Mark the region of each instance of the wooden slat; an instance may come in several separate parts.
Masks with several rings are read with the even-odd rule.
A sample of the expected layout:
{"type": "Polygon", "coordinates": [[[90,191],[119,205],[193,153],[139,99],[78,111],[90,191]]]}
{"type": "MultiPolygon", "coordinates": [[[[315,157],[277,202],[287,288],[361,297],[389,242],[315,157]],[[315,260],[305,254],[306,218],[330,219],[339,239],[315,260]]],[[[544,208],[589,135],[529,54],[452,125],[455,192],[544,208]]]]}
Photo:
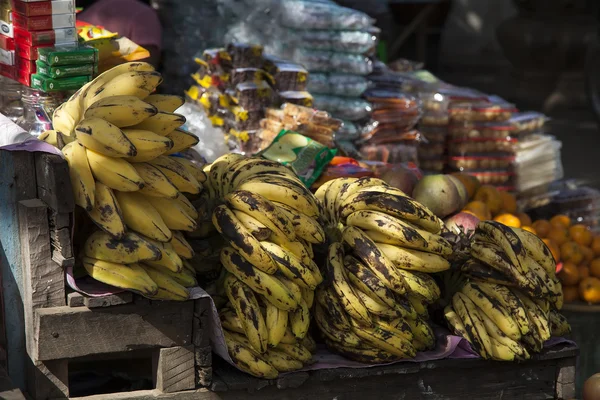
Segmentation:
{"type": "Polygon", "coordinates": [[[43,362],[39,361],[33,363],[29,358],[28,363],[27,386],[27,391],[30,397],[36,400],[57,399],[68,398],[69,394],[68,379],[68,360],[55,360],[43,362]]]}
{"type": "Polygon", "coordinates": [[[74,201],[68,166],[67,162],[59,155],[39,152],[34,154],[35,160],[36,176],[38,191],[38,198],[45,202],[52,210],[58,213],[64,213],[68,214],[73,212],[75,206],[74,201]]]}
{"type": "Polygon", "coordinates": [[[73,246],[71,238],[71,213],[60,213],[50,209],[49,210],[50,243],[52,247],[52,259],[59,265],[64,268],[74,265],[75,261],[73,251],[73,246]]]}
{"type": "Polygon", "coordinates": [[[41,309],[36,312],[34,324],[37,340],[37,352],[39,360],[48,360],[79,357],[88,355],[127,351],[136,349],[181,346],[191,344],[192,329],[193,302],[162,302],[158,301],[145,304],[129,304],[125,305],[90,309],[86,307],[60,307],[41,309]]]}
{"type": "Polygon", "coordinates": [[[26,353],[25,348],[24,323],[22,296],[21,245],[19,237],[18,206],[18,201],[36,198],[36,190],[34,161],[32,153],[24,151],[13,152],[0,149],[0,205],[0,240],[1,244],[0,257],[0,265],[2,277],[2,286],[7,347],[10,351],[8,355],[8,372],[16,386],[21,388],[25,388],[25,373],[26,369],[25,360],[26,353]]]}
{"type": "Polygon", "coordinates": [[[211,392],[206,389],[201,389],[197,390],[187,391],[176,393],[162,393],[158,390],[151,390],[116,393],[108,395],[104,394],[81,397],[73,397],[69,400],[137,400],[218,400],[221,398],[215,393],[211,392]]]}
{"type": "Polygon", "coordinates": [[[194,346],[176,347],[159,349],[156,372],[156,388],[162,392],[167,393],[171,393],[193,389],[195,388],[194,346]]]}

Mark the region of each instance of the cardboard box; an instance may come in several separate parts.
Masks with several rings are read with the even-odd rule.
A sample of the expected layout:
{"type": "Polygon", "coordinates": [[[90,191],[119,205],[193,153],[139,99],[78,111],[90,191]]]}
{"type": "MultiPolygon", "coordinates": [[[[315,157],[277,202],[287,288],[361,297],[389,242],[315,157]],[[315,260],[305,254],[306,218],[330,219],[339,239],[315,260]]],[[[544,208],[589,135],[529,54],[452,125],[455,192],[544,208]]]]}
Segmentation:
{"type": "Polygon", "coordinates": [[[17,71],[15,66],[11,66],[2,64],[0,64],[0,75],[7,77],[11,79],[15,79],[16,80],[17,75],[17,71]]]}
{"type": "Polygon", "coordinates": [[[35,73],[37,72],[36,63],[36,61],[29,60],[21,57],[17,56],[15,60],[15,65],[17,69],[17,71],[21,71],[26,72],[30,74],[35,73]]]}
{"type": "Polygon", "coordinates": [[[40,48],[53,46],[53,44],[46,44],[35,46],[31,46],[17,41],[16,51],[16,55],[25,59],[34,61],[38,59],[38,49],[40,48]]]}
{"type": "Polygon", "coordinates": [[[50,66],[66,65],[70,65],[93,64],[98,62],[98,50],[89,46],[83,45],[77,45],[73,46],[57,46],[53,47],[39,48],[39,55],[38,59],[50,66]]]}
{"type": "Polygon", "coordinates": [[[6,36],[2,35],[0,35],[0,49],[9,50],[7,51],[15,50],[15,40],[6,36]]]}
{"type": "Polygon", "coordinates": [[[0,49],[0,64],[4,64],[6,65],[13,66],[15,61],[15,51],[10,51],[2,49],[0,49]]]}
{"type": "Polygon", "coordinates": [[[36,73],[47,77],[54,78],[62,78],[78,76],[83,76],[96,75],[98,72],[97,64],[66,65],[62,66],[50,66],[38,60],[35,67],[36,73]]]}
{"type": "Polygon", "coordinates": [[[14,26],[30,31],[36,31],[57,29],[64,28],[74,28],[76,24],[76,17],[75,13],[69,14],[49,15],[30,17],[17,13],[13,13],[13,22],[14,26]]]}
{"type": "Polygon", "coordinates": [[[91,76],[80,76],[67,78],[55,79],[50,78],[37,74],[33,74],[31,77],[31,87],[37,89],[47,92],[56,91],[62,91],[77,90],[87,83],[91,80],[91,76]]]}
{"type": "Polygon", "coordinates": [[[76,28],[66,28],[38,31],[28,31],[18,27],[14,29],[14,37],[17,42],[32,46],[47,44],[54,44],[58,45],[69,44],[74,44],[78,41],[76,28]]]}
{"type": "Polygon", "coordinates": [[[27,17],[63,14],[71,14],[75,13],[75,0],[57,0],[49,1],[27,2],[20,0],[13,0],[13,11],[27,17]]]}
{"type": "Polygon", "coordinates": [[[25,71],[16,71],[16,80],[22,84],[27,86],[30,87],[31,85],[31,74],[25,71]]]}
{"type": "Polygon", "coordinates": [[[14,35],[13,24],[9,22],[3,21],[5,20],[0,20],[0,34],[1,34],[8,37],[13,38],[14,35]]]}

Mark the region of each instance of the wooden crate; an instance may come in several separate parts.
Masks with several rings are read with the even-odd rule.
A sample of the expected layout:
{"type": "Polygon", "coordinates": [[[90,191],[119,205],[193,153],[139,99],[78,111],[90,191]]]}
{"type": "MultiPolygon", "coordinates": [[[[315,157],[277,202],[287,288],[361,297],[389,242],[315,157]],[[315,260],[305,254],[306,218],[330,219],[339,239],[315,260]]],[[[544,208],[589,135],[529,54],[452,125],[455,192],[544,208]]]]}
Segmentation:
{"type": "Polygon", "coordinates": [[[154,390],[142,395],[174,397],[172,393],[194,389],[200,384],[210,385],[211,357],[207,328],[210,303],[205,299],[177,302],[152,301],[127,293],[99,298],[88,298],[76,293],[68,293],[66,289],[64,268],[74,264],[74,253],[71,241],[71,229],[74,207],[67,164],[59,155],[36,152],[0,150],[0,197],[4,200],[0,205],[0,239],[2,246],[0,257],[6,338],[8,353],[8,373],[16,386],[26,390],[33,399],[69,398],[69,366],[84,360],[115,360],[115,365],[133,352],[149,353],[152,366],[154,390]]]}
{"type": "Polygon", "coordinates": [[[575,395],[575,363],[579,351],[576,346],[563,346],[548,350],[523,363],[496,362],[474,359],[449,359],[420,363],[405,362],[387,366],[359,369],[343,368],[291,373],[283,375],[275,380],[258,379],[245,374],[225,363],[215,363],[213,381],[211,389],[221,399],[244,400],[248,399],[275,400],[300,399],[323,400],[337,399],[352,400],[376,399],[380,400],[417,399],[477,400],[496,399],[524,399],[531,400],[554,399],[573,399],[575,395]]]}

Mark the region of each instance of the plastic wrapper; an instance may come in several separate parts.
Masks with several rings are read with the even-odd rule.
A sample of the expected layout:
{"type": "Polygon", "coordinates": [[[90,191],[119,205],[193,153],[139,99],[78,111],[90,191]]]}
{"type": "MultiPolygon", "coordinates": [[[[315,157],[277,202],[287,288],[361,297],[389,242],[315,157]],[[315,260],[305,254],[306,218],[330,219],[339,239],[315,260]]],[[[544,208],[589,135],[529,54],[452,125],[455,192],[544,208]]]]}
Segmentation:
{"type": "Polygon", "coordinates": [[[388,64],[389,69],[396,72],[411,72],[423,69],[424,63],[401,58],[394,61],[388,64]]]}
{"type": "Polygon", "coordinates": [[[507,121],[502,122],[482,123],[453,122],[448,127],[449,136],[453,139],[486,139],[505,140],[517,135],[518,131],[515,125],[507,121]]]}
{"type": "Polygon", "coordinates": [[[420,124],[426,126],[444,126],[448,125],[449,121],[449,116],[447,112],[431,111],[425,111],[421,117],[420,124]]]}
{"type": "Polygon", "coordinates": [[[229,81],[231,86],[234,87],[241,83],[251,81],[249,82],[254,82],[267,81],[268,79],[265,71],[258,68],[253,68],[248,67],[244,68],[236,68],[232,70],[230,76],[229,81]]]}
{"type": "Polygon", "coordinates": [[[507,103],[503,104],[491,103],[462,103],[458,104],[452,104],[448,110],[450,117],[453,121],[491,122],[498,121],[508,121],[512,116],[517,111],[516,107],[512,104],[507,103]]]}
{"type": "Polygon", "coordinates": [[[360,166],[358,162],[350,158],[344,157],[338,157],[336,156],[328,166],[324,170],[322,174],[316,182],[312,185],[311,189],[315,190],[328,181],[339,178],[346,177],[352,177],[356,178],[367,177],[374,177],[375,173],[371,169],[360,166]],[[339,164],[334,164],[334,161],[339,158],[347,159],[353,161],[339,164]]]}
{"type": "Polygon", "coordinates": [[[515,182],[515,174],[511,172],[503,171],[464,171],[468,174],[475,177],[480,181],[482,185],[489,185],[496,186],[499,190],[508,191],[513,191],[515,182]]]}
{"type": "Polygon", "coordinates": [[[262,110],[254,111],[248,111],[240,107],[230,107],[232,108],[219,110],[218,114],[223,116],[225,130],[232,129],[241,131],[256,130],[260,128],[261,121],[264,116],[264,112],[262,110]]]}
{"type": "Polygon", "coordinates": [[[268,107],[273,103],[274,95],[272,88],[264,81],[260,81],[258,82],[245,82],[237,85],[235,91],[235,100],[238,105],[249,111],[257,111],[268,107]]]}
{"type": "Polygon", "coordinates": [[[447,139],[448,135],[448,130],[447,126],[437,126],[423,125],[419,125],[419,130],[421,134],[425,141],[429,143],[445,143],[447,139]]]}
{"type": "Polygon", "coordinates": [[[325,30],[307,30],[303,29],[286,32],[293,40],[292,44],[298,47],[318,50],[322,50],[345,53],[362,54],[366,54],[372,52],[376,47],[378,38],[379,30],[375,28],[369,31],[347,31],[325,30]]]}
{"type": "Polygon", "coordinates": [[[430,159],[428,160],[435,159],[441,159],[444,157],[445,149],[445,145],[442,143],[432,143],[434,144],[421,143],[418,148],[418,152],[419,160],[430,159]]]}
{"type": "Polygon", "coordinates": [[[292,168],[305,185],[309,187],[318,179],[323,170],[336,154],[336,150],[332,150],[321,144],[307,137],[295,132],[284,130],[277,135],[269,147],[261,151],[260,155],[265,158],[279,162],[292,168]]]}
{"type": "Polygon", "coordinates": [[[372,62],[367,56],[352,54],[327,51],[306,49],[299,48],[294,51],[293,60],[302,65],[311,72],[334,72],[361,75],[369,75],[372,71],[372,62]]]}
{"type": "MultiPolygon", "coordinates": [[[[217,48],[215,49],[206,49],[202,54],[203,65],[212,73],[216,74],[221,75],[229,74],[233,67],[233,63],[230,55],[225,48],[217,48]]],[[[201,62],[198,58],[197,63],[201,62]]]]}
{"type": "Polygon", "coordinates": [[[362,30],[369,29],[375,22],[368,15],[352,9],[339,6],[333,3],[317,2],[297,0],[289,0],[281,2],[280,17],[281,22],[284,26],[292,28],[301,29],[340,30],[362,30]]]}
{"type": "Polygon", "coordinates": [[[549,118],[543,114],[536,112],[520,112],[522,113],[517,113],[512,116],[509,122],[514,125],[516,130],[517,134],[522,135],[538,132],[538,131],[542,130],[546,122],[548,122],[549,118]]]}
{"type": "Polygon", "coordinates": [[[226,144],[222,130],[217,128],[213,127],[202,108],[190,101],[186,101],[184,105],[177,110],[177,113],[186,116],[186,122],[183,129],[194,134],[199,138],[199,142],[193,149],[199,153],[208,162],[212,162],[222,155],[227,153],[229,149],[226,144]]]}
{"type": "Polygon", "coordinates": [[[306,107],[312,107],[313,103],[313,97],[309,92],[305,91],[288,91],[284,92],[279,92],[279,98],[281,103],[285,103],[294,104],[306,107]]]}
{"type": "Polygon", "coordinates": [[[336,141],[351,141],[358,140],[361,136],[361,132],[356,124],[352,122],[348,121],[344,121],[342,127],[336,132],[335,137],[336,141]]]}
{"type": "Polygon", "coordinates": [[[356,121],[364,119],[368,117],[372,110],[370,103],[360,98],[346,98],[333,96],[319,95],[314,95],[314,107],[321,110],[326,110],[336,117],[339,118],[351,121],[356,121]]]}
{"type": "Polygon", "coordinates": [[[272,58],[266,58],[264,66],[265,70],[272,76],[275,82],[275,89],[279,91],[303,91],[307,89],[308,75],[308,71],[300,65],[284,61],[276,60],[272,58]]]}
{"type": "Polygon", "coordinates": [[[288,118],[292,118],[300,124],[307,123],[312,123],[330,128],[335,131],[339,129],[342,125],[342,121],[331,117],[331,115],[324,111],[317,110],[293,104],[284,104],[282,107],[284,122],[288,118]]]}
{"type": "Polygon", "coordinates": [[[448,164],[450,168],[458,171],[479,172],[486,171],[505,172],[512,169],[515,162],[515,156],[451,156],[448,159],[448,164]]]}
{"type": "Polygon", "coordinates": [[[534,134],[526,137],[517,144],[515,171],[518,177],[517,186],[519,190],[528,190],[532,188],[553,182],[563,177],[563,170],[561,160],[560,150],[562,144],[553,137],[548,135],[534,134]]]}
{"type": "Polygon", "coordinates": [[[514,156],[517,150],[517,139],[501,139],[497,140],[481,139],[467,139],[465,140],[450,140],[448,143],[448,151],[450,156],[463,156],[493,154],[499,155],[501,154],[514,156]]]}
{"type": "Polygon", "coordinates": [[[359,97],[369,88],[369,82],[365,77],[357,75],[332,73],[328,74],[324,73],[311,73],[308,80],[307,90],[314,94],[326,94],[345,97],[359,97]]]}
{"type": "Polygon", "coordinates": [[[261,68],[263,61],[262,57],[263,55],[263,47],[258,45],[249,45],[237,43],[232,43],[227,46],[227,51],[231,57],[233,68],[261,68]]]}
{"type": "Polygon", "coordinates": [[[433,92],[422,92],[418,94],[420,100],[423,108],[425,112],[442,113],[447,113],[450,102],[450,98],[441,93],[435,91],[433,92]]]}
{"type": "Polygon", "coordinates": [[[378,124],[371,129],[363,128],[362,133],[362,142],[368,141],[372,143],[380,144],[402,142],[409,142],[420,143],[422,139],[419,131],[415,130],[406,130],[403,128],[398,128],[392,125],[378,124]]]}
{"type": "Polygon", "coordinates": [[[366,144],[360,147],[360,154],[365,160],[372,161],[378,161],[393,164],[408,162],[418,163],[417,144],[407,143],[395,143],[393,144],[385,144],[381,145],[377,144],[366,144]]]}
{"type": "Polygon", "coordinates": [[[259,152],[264,147],[264,143],[260,135],[260,130],[238,130],[231,127],[226,133],[226,139],[231,149],[237,152],[239,152],[245,155],[253,155],[259,152]]]}

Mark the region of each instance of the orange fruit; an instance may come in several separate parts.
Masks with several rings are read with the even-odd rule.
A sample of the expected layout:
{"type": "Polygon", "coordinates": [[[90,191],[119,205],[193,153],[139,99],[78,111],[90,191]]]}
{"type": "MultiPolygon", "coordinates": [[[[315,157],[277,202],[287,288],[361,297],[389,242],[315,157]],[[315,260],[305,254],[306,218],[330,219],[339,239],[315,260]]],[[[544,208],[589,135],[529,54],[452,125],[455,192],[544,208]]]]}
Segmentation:
{"type": "Polygon", "coordinates": [[[600,258],[596,258],[589,264],[590,270],[590,276],[594,276],[595,277],[600,278],[600,258]]]}
{"type": "Polygon", "coordinates": [[[584,257],[584,261],[583,262],[588,265],[591,263],[595,256],[594,252],[588,247],[584,246],[580,246],[580,250],[582,253],[584,257]]]}
{"type": "Polygon", "coordinates": [[[579,284],[579,292],[581,299],[589,303],[593,304],[600,303],[600,279],[593,277],[583,278],[579,284]]]}
{"type": "Polygon", "coordinates": [[[521,229],[522,229],[529,232],[535,234],[533,235],[537,235],[537,232],[533,227],[529,226],[522,226],[521,229]]]}
{"type": "Polygon", "coordinates": [[[593,240],[592,241],[591,248],[594,253],[596,256],[600,256],[600,236],[594,236],[593,240]]]}
{"type": "Polygon", "coordinates": [[[494,186],[488,185],[482,185],[477,191],[474,197],[474,200],[482,202],[486,204],[492,215],[496,215],[502,209],[503,203],[500,193],[494,186]]]}
{"type": "Polygon", "coordinates": [[[541,240],[547,245],[547,246],[551,252],[556,262],[558,263],[561,259],[560,247],[551,239],[545,239],[547,238],[541,240]]]}
{"type": "Polygon", "coordinates": [[[538,233],[539,237],[543,238],[547,237],[551,227],[550,223],[546,220],[536,220],[532,225],[532,226],[538,233]]]}
{"type": "Polygon", "coordinates": [[[500,214],[495,217],[494,216],[494,221],[496,221],[510,227],[520,228],[521,227],[521,223],[520,219],[516,216],[512,214],[508,213],[503,213],[505,214],[500,214]]]}
{"type": "Polygon", "coordinates": [[[464,211],[468,211],[475,215],[481,220],[491,220],[492,216],[486,204],[480,201],[473,201],[464,206],[464,211]]]}
{"type": "Polygon", "coordinates": [[[481,185],[477,177],[470,175],[462,173],[453,173],[452,176],[456,177],[460,181],[461,181],[466,188],[469,200],[473,198],[478,189],[481,185]]]}
{"type": "Polygon", "coordinates": [[[571,220],[568,216],[561,214],[557,214],[559,215],[556,215],[550,219],[550,224],[554,226],[561,226],[565,228],[569,228],[571,224],[571,220]]]}
{"type": "Polygon", "coordinates": [[[578,286],[563,286],[563,294],[564,302],[575,302],[579,300],[579,290],[578,286]]]}
{"type": "Polygon", "coordinates": [[[555,242],[560,246],[568,241],[569,241],[568,232],[566,228],[557,226],[553,226],[548,233],[547,238],[551,239],[555,242]]]}
{"type": "Polygon", "coordinates": [[[517,211],[517,204],[515,196],[511,193],[502,191],[503,192],[499,192],[500,197],[502,201],[502,206],[501,210],[506,213],[515,214],[517,211]]]}
{"type": "Polygon", "coordinates": [[[579,265],[578,267],[580,279],[586,278],[590,276],[590,270],[588,266],[586,265],[579,265]]]}
{"type": "Polygon", "coordinates": [[[576,224],[571,226],[568,231],[570,236],[572,240],[583,246],[589,246],[592,244],[593,238],[592,234],[588,227],[584,225],[580,224],[576,224]]]}
{"type": "Polygon", "coordinates": [[[583,261],[584,257],[579,245],[572,241],[570,241],[565,243],[560,246],[561,257],[564,262],[569,262],[578,265],[583,261]]]}
{"type": "Polygon", "coordinates": [[[579,281],[579,271],[577,265],[569,262],[564,262],[562,270],[557,274],[562,283],[566,285],[576,285],[579,281]]]}
{"type": "Polygon", "coordinates": [[[532,222],[531,218],[525,213],[522,212],[514,214],[520,219],[521,223],[521,226],[532,226],[532,222]]]}

